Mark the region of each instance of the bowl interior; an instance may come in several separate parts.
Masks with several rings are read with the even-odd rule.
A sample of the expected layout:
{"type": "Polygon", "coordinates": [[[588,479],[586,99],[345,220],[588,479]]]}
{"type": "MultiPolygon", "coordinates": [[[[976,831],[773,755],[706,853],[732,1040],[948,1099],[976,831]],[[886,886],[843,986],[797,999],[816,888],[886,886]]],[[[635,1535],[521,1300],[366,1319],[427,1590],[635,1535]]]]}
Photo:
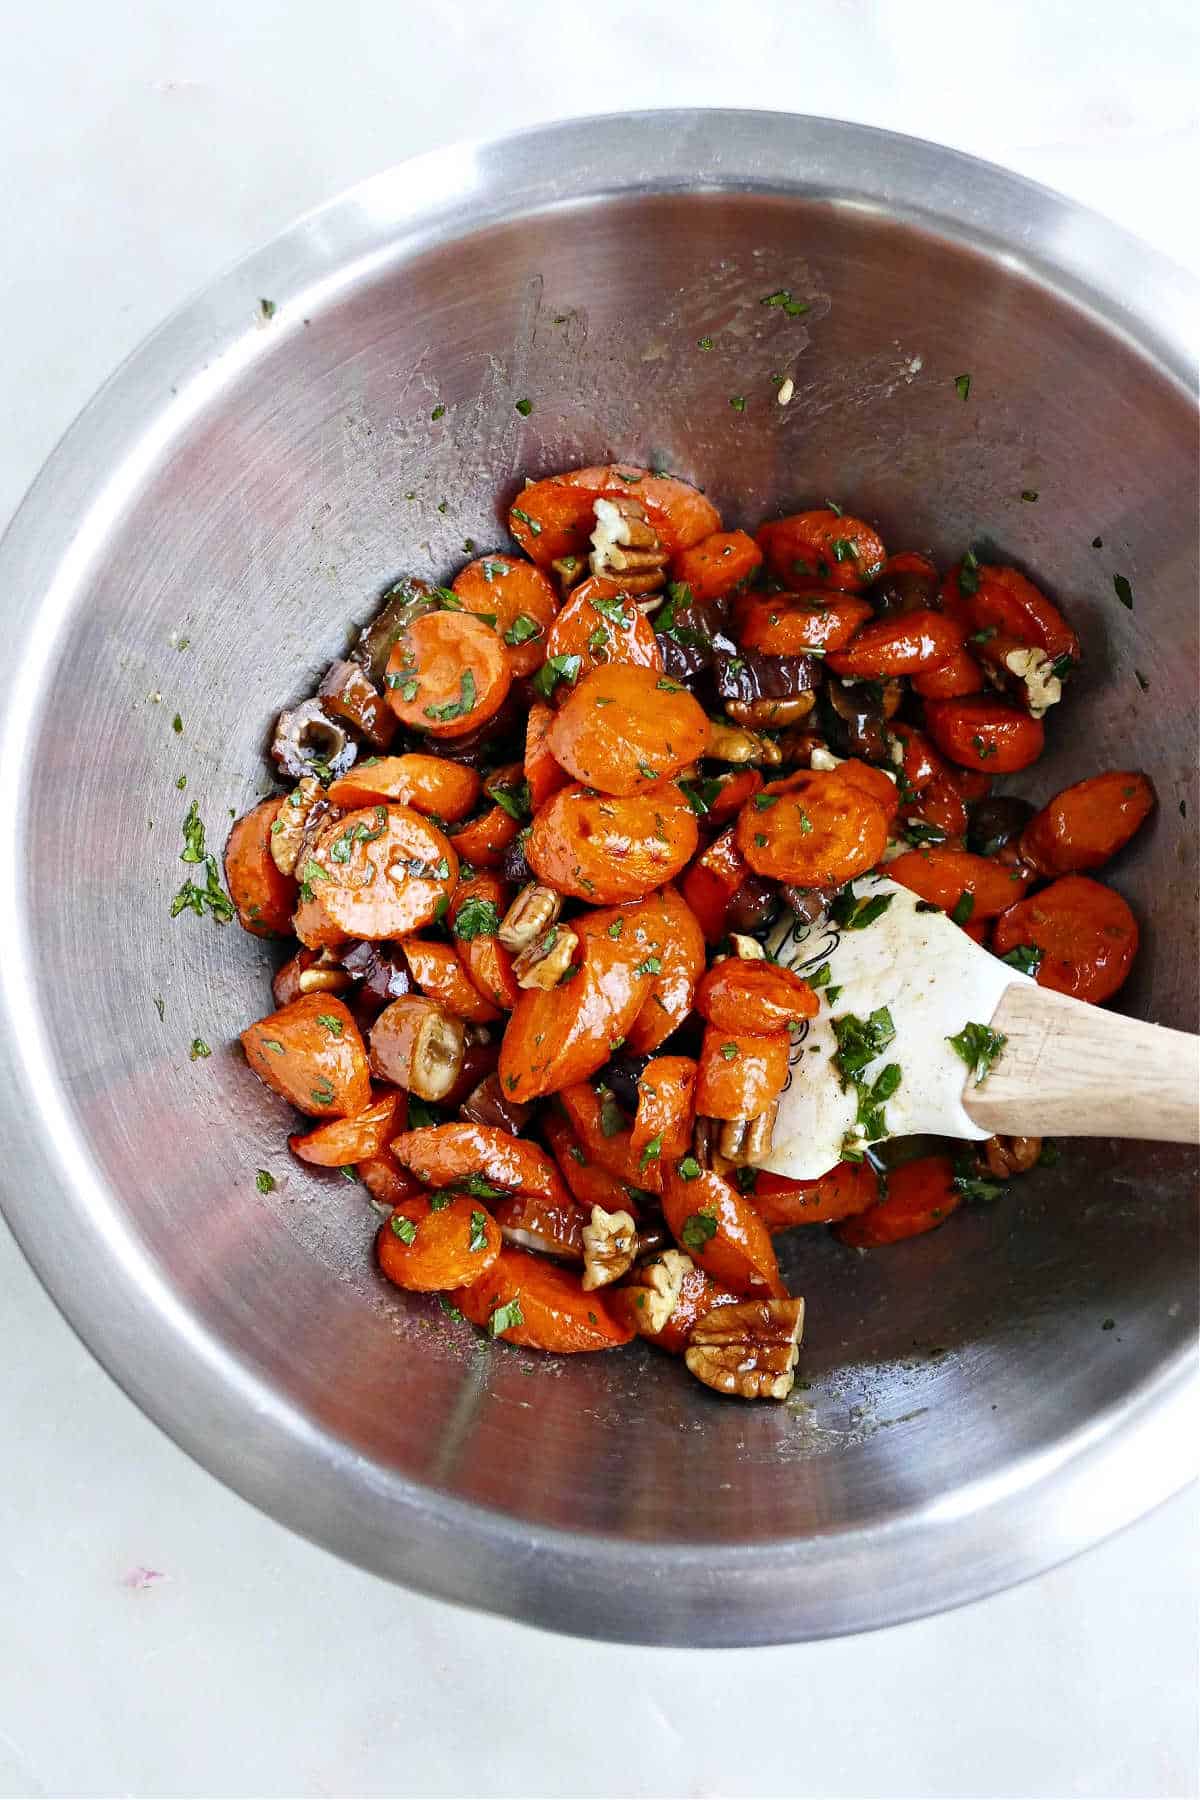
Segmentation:
{"type": "MultiPolygon", "coordinates": [[[[336,1456],[340,1480],[308,1527],[386,1569],[400,1553],[355,1542],[353,1515],[394,1479],[518,1522],[655,1548],[714,1546],[713,1555],[884,1530],[916,1512],[968,1510],[991,1483],[1023,1483],[1085,1431],[1106,1431],[1187,1345],[1196,1317],[1193,1155],[1169,1146],[1075,1143],[992,1207],[972,1206],[937,1234],[870,1256],[841,1249],[819,1228],[785,1239],[784,1270],[809,1307],[799,1384],[787,1405],[750,1407],[718,1399],[651,1351],[551,1360],[481,1341],[434,1304],[387,1288],[371,1262],[376,1217],[361,1188],[288,1158],[294,1116],[246,1070],[235,1033],[270,1007],[271,947],[168,907],[183,878],[181,818],[193,798],[217,848],[231,817],[273,787],[263,750],[278,707],[306,693],[388,582],[404,572],[445,580],[466,551],[504,546],[503,512],[523,477],[617,457],[664,466],[702,483],[732,524],[832,498],[877,522],[888,546],[1012,559],[1045,582],[1079,629],[1087,660],[1049,731],[1050,751],[1021,789],[1035,799],[1111,765],[1147,769],[1161,796],[1157,817],[1110,874],[1141,920],[1144,947],[1120,1007],[1179,1028],[1195,1025],[1195,423],[1191,400],[1129,335],[1010,255],[921,221],[798,191],[609,196],[492,222],[451,242],[410,243],[240,334],[122,466],[99,546],[85,547],[33,707],[26,767],[25,923],[38,1036],[56,1075],[53,1128],[86,1159],[88,1242],[147,1271],[153,1302],[278,1398],[313,1458],[336,1456]],[[808,304],[800,317],[761,302],[780,288],[808,304]],[[1134,611],[1116,602],[1116,572],[1132,582],[1134,611]],[[796,381],[789,406],[775,400],[782,375],[796,381]]],[[[138,1343],[138,1308],[114,1279],[111,1302],[128,1343],[138,1343]]],[[[225,1470],[268,1457],[249,1420],[225,1470]]]]}

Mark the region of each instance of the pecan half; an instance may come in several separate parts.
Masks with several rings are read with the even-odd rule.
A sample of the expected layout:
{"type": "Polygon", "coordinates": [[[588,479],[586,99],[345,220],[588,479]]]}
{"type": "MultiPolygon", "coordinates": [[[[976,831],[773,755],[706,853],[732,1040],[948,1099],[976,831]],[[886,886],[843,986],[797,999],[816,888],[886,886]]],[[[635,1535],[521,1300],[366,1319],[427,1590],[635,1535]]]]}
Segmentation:
{"type": "Polygon", "coordinates": [[[990,1174],[1001,1180],[1027,1172],[1036,1165],[1042,1151],[1042,1139],[1037,1136],[996,1136],[989,1138],[980,1148],[980,1154],[990,1174]]]}
{"type": "Polygon", "coordinates": [[[590,558],[591,573],[595,576],[619,581],[624,592],[632,596],[643,596],[660,590],[665,584],[668,559],[641,503],[630,497],[623,496],[613,499],[600,498],[594,502],[595,524],[591,537],[593,547],[590,558]]]}
{"type": "Polygon", "coordinates": [[[744,1118],[715,1122],[721,1125],[717,1148],[721,1156],[736,1166],[758,1166],[772,1148],[775,1122],[778,1114],[778,1100],[766,1110],[752,1119],[744,1118]]]}
{"type": "Polygon", "coordinates": [[[687,1253],[671,1248],[637,1265],[629,1279],[619,1291],[630,1322],[641,1335],[656,1335],[661,1332],[672,1315],[679,1300],[684,1280],[695,1266],[687,1253]]]}
{"type": "Polygon", "coordinates": [[[554,924],[543,936],[532,943],[515,958],[512,966],[517,985],[523,988],[553,989],[562,980],[571,966],[579,941],[578,934],[569,927],[554,924]]]}
{"type": "Polygon", "coordinates": [[[724,1176],[732,1165],[727,1157],[721,1155],[719,1147],[721,1134],[725,1122],[702,1115],[696,1115],[693,1129],[693,1153],[702,1166],[724,1176]]]}
{"type": "Polygon", "coordinates": [[[595,1204],[591,1211],[590,1223],[583,1227],[584,1269],[581,1285],[586,1292],[611,1284],[629,1271],[637,1254],[638,1242],[636,1223],[631,1214],[622,1210],[610,1212],[595,1204]]]}
{"type": "Polygon", "coordinates": [[[691,1333],[684,1360],[691,1374],[718,1392],[751,1399],[766,1398],[783,1400],[792,1389],[804,1316],[804,1299],[776,1299],[719,1306],[697,1321],[691,1333]]]}
{"type": "Polygon", "coordinates": [[[562,906],[562,897],[556,890],[531,880],[520,891],[509,906],[500,925],[497,935],[502,946],[514,953],[524,951],[558,919],[562,906]]]}
{"type": "Polygon", "coordinates": [[[753,731],[719,720],[712,720],[710,740],[706,755],[711,759],[737,765],[779,765],[782,761],[782,755],[777,745],[753,731]]]}

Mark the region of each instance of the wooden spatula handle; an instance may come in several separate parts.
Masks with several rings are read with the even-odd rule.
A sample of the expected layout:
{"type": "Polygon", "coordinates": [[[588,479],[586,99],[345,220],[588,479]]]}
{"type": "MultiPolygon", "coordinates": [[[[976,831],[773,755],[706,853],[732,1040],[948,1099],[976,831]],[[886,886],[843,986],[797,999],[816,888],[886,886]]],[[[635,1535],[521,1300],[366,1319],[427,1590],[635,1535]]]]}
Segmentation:
{"type": "Polygon", "coordinates": [[[979,1087],[969,1081],[962,1098],[966,1109],[980,1127],[1001,1134],[1119,1137],[1190,1143],[1200,1142],[1200,1039],[1083,1003],[1034,985],[1021,983],[1006,988],[991,1024],[1008,1039],[1002,1056],[979,1087]]]}

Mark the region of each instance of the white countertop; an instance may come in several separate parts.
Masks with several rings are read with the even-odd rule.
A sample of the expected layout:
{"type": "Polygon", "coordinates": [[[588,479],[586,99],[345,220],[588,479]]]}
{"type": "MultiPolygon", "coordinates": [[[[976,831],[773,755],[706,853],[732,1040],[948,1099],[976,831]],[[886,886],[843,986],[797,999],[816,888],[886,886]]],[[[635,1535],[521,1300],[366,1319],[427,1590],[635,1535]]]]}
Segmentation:
{"type": "MultiPolygon", "coordinates": [[[[1101,1549],[1021,1589],[940,1618],[838,1643],[746,1652],[637,1651],[565,1641],[414,1597],[340,1564],[261,1517],[192,1464],[133,1409],[71,1336],[0,1227],[0,1421],[0,1795],[1193,1796],[1197,1790],[1196,1499],[1184,1496],[1101,1549]]],[[[816,111],[924,135],[997,160],[1093,204],[1192,267],[1200,266],[1196,9],[1190,4],[1006,0],[743,0],[608,0],[603,79],[589,83],[598,10],[530,0],[518,7],[461,0],[209,0],[188,7],[175,0],[47,0],[31,9],[6,1],[0,143],[1,522],[92,389],[164,314],[219,269],[340,188],[419,149],[569,113],[691,103],[816,111]]]]}

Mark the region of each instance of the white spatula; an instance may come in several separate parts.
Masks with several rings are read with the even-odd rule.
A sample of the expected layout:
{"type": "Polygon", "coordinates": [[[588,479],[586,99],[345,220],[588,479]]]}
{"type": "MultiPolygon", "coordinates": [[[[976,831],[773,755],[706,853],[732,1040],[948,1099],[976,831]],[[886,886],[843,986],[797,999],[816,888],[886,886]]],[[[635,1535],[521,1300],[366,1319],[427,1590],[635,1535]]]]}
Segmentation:
{"type": "Polygon", "coordinates": [[[982,949],[941,911],[921,910],[920,898],[882,875],[855,885],[871,921],[856,928],[821,923],[781,929],[771,941],[771,953],[817,986],[821,1010],[794,1051],[766,1169],[799,1179],[814,1179],[864,1143],[880,1122],[890,1137],[923,1133],[978,1140],[994,1134],[1122,1137],[1200,1143],[1200,1039],[1105,1010],[1043,988],[982,949]],[[866,1061],[844,1085],[834,1056],[845,1062],[847,1045],[866,1061]],[[860,1116],[877,1102],[884,1114],[864,1130],[860,1116]],[[978,1051],[969,1069],[963,1058],[978,1051]]]}

